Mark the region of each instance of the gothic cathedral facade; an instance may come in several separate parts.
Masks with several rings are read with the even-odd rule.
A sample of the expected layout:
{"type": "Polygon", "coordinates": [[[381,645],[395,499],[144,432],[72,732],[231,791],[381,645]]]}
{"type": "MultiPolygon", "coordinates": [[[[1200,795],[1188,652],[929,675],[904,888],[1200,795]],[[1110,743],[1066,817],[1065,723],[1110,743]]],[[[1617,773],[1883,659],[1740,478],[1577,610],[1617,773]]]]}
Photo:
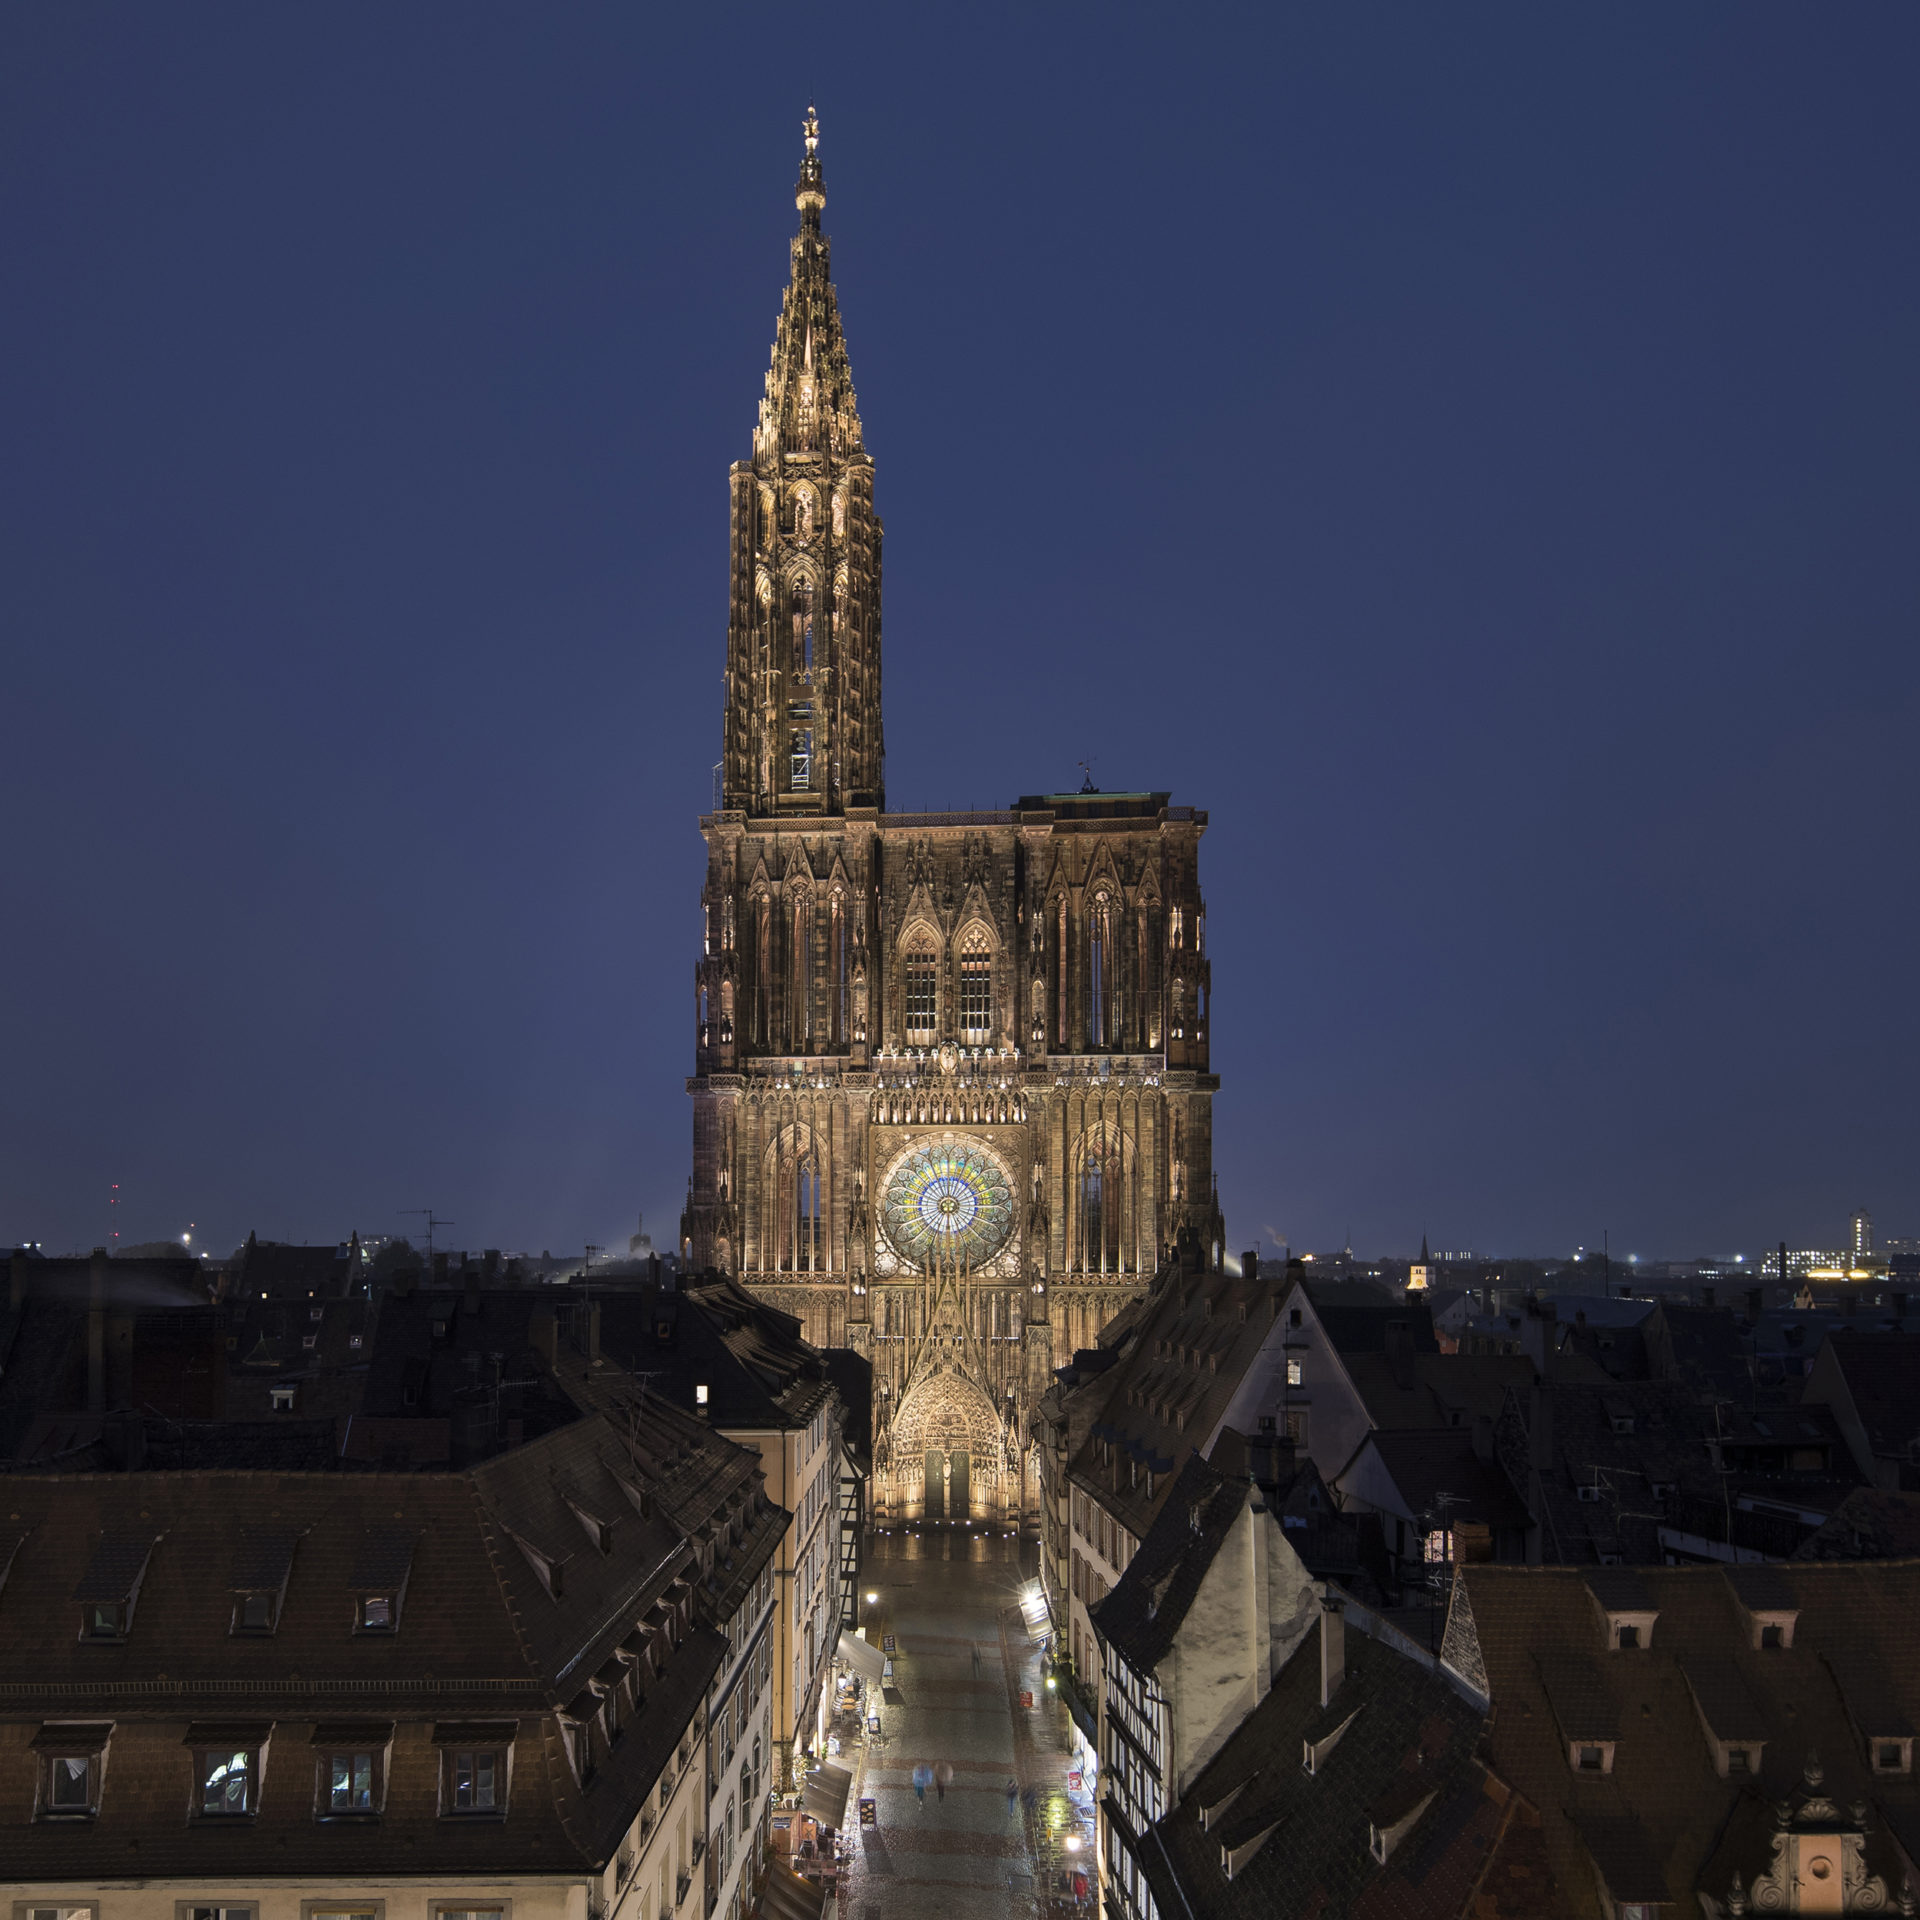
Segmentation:
{"type": "Polygon", "coordinates": [[[700,826],[708,847],[703,950],[697,966],[693,1170],[680,1241],[689,1267],[721,1269],[799,1320],[810,1342],[860,1350],[874,1365],[874,1519],[1033,1520],[1039,1502],[1028,1415],[1053,1373],[1144,1289],[1177,1238],[1190,1235],[1217,1265],[1221,1233],[1211,1171],[1208,969],[1197,851],[1208,817],[1159,793],[1071,793],[1025,796],[1003,811],[904,815],[885,809],[881,687],[881,529],[821,222],[825,191],[811,112],[796,199],[801,221],[750,457],[731,468],[731,571],[720,792],[700,826]]]}

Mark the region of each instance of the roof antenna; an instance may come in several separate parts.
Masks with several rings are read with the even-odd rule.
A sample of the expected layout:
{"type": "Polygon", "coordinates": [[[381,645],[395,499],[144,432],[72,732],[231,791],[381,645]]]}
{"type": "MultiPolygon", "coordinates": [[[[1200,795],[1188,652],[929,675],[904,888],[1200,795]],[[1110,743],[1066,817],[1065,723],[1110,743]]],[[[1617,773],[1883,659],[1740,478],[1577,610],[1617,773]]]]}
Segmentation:
{"type": "Polygon", "coordinates": [[[1084,794],[1091,794],[1099,791],[1093,780],[1093,763],[1083,759],[1077,763],[1083,771],[1084,779],[1079,791],[1084,794]]]}

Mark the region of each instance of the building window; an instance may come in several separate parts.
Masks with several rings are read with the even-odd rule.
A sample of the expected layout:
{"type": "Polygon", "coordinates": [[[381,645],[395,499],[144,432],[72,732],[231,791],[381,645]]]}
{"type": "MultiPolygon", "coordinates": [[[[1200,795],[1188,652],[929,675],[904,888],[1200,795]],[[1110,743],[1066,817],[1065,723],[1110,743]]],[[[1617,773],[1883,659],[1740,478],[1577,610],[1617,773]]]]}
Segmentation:
{"type": "Polygon", "coordinates": [[[126,1602],[96,1602],[86,1608],[83,1618],[83,1638],[99,1641],[119,1641],[125,1639],[130,1625],[131,1608],[126,1602]]]}
{"type": "Polygon", "coordinates": [[[276,1622],[279,1594],[268,1591],[236,1594],[231,1630],[235,1635],[268,1635],[273,1632],[276,1622]]]}
{"type": "Polygon", "coordinates": [[[510,1902],[502,1901],[478,1906],[445,1906],[437,1905],[433,1908],[434,1920],[510,1920],[510,1902]]]}
{"type": "Polygon", "coordinates": [[[1111,921],[1108,895],[1103,891],[1095,897],[1090,918],[1089,964],[1090,1000],[1089,1017],[1091,1046],[1102,1047],[1109,1045],[1110,1031],[1109,995],[1111,964],[1111,921]]]}
{"type": "Polygon", "coordinates": [[[1301,1388],[1304,1383],[1304,1373],[1303,1362],[1299,1359],[1290,1357],[1286,1363],[1287,1383],[1290,1388],[1301,1388]]]}
{"type": "Polygon", "coordinates": [[[270,1389],[272,1411],[292,1411],[295,1403],[296,1388],[289,1386],[275,1386],[270,1389]]]}
{"type": "Polygon", "coordinates": [[[1783,1646],[1783,1629],[1777,1624],[1765,1624],[1761,1628],[1760,1643],[1761,1649],[1777,1649],[1783,1646]]]}
{"type": "Polygon", "coordinates": [[[1604,1772],[1604,1749],[1597,1745],[1583,1745],[1578,1748],[1576,1762],[1578,1770],[1585,1772],[1604,1772]]]}
{"type": "Polygon", "coordinates": [[[352,1748],[325,1753],[320,1763],[321,1783],[321,1811],[328,1816],[373,1814],[380,1810],[380,1752],[370,1748],[352,1748]]]}
{"type": "Polygon", "coordinates": [[[1640,1633],[1637,1625],[1622,1623],[1617,1628],[1616,1645],[1622,1649],[1637,1649],[1640,1645],[1640,1633]]]}
{"type": "Polygon", "coordinates": [[[451,1815],[495,1815],[505,1811],[507,1782],[507,1752],[500,1747],[448,1748],[445,1752],[444,1808],[451,1815]]]}
{"type": "Polygon", "coordinates": [[[252,1905],[209,1905],[186,1902],[176,1902],[176,1920],[257,1920],[257,1908],[252,1905]]]}
{"type": "Polygon", "coordinates": [[[348,1904],[335,1901],[318,1900],[301,1902],[301,1920],[385,1920],[385,1900],[369,1900],[348,1904]]]}
{"type": "Polygon", "coordinates": [[[814,590],[811,582],[803,577],[794,582],[792,602],[793,668],[802,684],[811,684],[814,660],[814,590]]]}
{"type": "Polygon", "coordinates": [[[1729,1775],[1744,1775],[1751,1772],[1751,1762],[1749,1750],[1743,1747],[1732,1747],[1727,1750],[1727,1771],[1729,1775]]]}
{"type": "Polygon", "coordinates": [[[937,1009],[937,958],[930,944],[918,941],[907,953],[905,965],[905,1029],[909,1041],[924,1044],[931,1041],[936,1031],[937,1009]]]}
{"type": "Polygon", "coordinates": [[[394,1595],[378,1593],[359,1596],[356,1612],[356,1631],[371,1633],[389,1633],[395,1630],[397,1612],[394,1595]]]}
{"type": "Polygon", "coordinates": [[[98,1815],[107,1743],[112,1724],[54,1724],[44,1727],[33,1743],[40,1755],[43,1768],[40,1795],[40,1817],[48,1819],[89,1819],[98,1815]]]}
{"type": "Polygon", "coordinates": [[[98,1920],[98,1903],[64,1904],[47,1904],[16,1902],[12,1910],[15,1920],[98,1920]]]}
{"type": "Polygon", "coordinates": [[[964,1039],[973,1044],[984,1044],[991,1040],[993,1025],[992,985],[992,959],[986,934],[977,928],[966,938],[959,964],[960,1022],[964,1039]]]}
{"type": "Polygon", "coordinates": [[[217,1746],[196,1748],[196,1811],[200,1818],[219,1819],[247,1817],[257,1812],[260,1748],[228,1742],[217,1746]]]}

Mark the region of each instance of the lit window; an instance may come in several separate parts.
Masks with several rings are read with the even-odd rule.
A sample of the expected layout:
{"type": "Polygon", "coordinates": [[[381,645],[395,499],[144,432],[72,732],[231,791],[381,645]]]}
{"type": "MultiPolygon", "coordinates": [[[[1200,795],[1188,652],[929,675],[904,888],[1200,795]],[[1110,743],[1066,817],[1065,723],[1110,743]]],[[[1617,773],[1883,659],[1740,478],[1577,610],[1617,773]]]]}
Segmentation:
{"type": "Polygon", "coordinates": [[[505,1803],[507,1780],[505,1757],[497,1747],[451,1747],[447,1753],[447,1812],[499,1812],[505,1803]]]}
{"type": "Polygon", "coordinates": [[[992,997],[992,960],[985,933],[976,928],[968,937],[963,948],[959,966],[960,1022],[965,1040],[974,1044],[983,1044],[991,1039],[993,1018],[992,997]]]}
{"type": "Polygon", "coordinates": [[[384,1594],[368,1594],[360,1598],[357,1614],[357,1625],[362,1632],[391,1632],[394,1626],[394,1609],[392,1596],[384,1594]]]}
{"type": "Polygon", "coordinates": [[[328,1815],[372,1814],[379,1810],[379,1754],[376,1750],[362,1748],[330,1752],[322,1760],[323,1810],[328,1815]]]}
{"type": "Polygon", "coordinates": [[[709,1404],[709,1387],[707,1383],[696,1383],[695,1390],[695,1397],[696,1405],[704,1407],[709,1404]]]}
{"type": "Polygon", "coordinates": [[[1287,1384],[1295,1389],[1304,1385],[1304,1371],[1303,1362],[1297,1358],[1289,1358],[1287,1362],[1287,1384]]]}
{"type": "Polygon", "coordinates": [[[910,1042],[931,1040],[936,1028],[936,957],[930,945],[918,944],[907,953],[905,968],[905,1028],[910,1042]]]}
{"type": "Polygon", "coordinates": [[[199,1784],[198,1811],[202,1817],[217,1818],[237,1817],[251,1814],[257,1809],[257,1749],[224,1745],[218,1748],[200,1750],[198,1773],[199,1784]]]}

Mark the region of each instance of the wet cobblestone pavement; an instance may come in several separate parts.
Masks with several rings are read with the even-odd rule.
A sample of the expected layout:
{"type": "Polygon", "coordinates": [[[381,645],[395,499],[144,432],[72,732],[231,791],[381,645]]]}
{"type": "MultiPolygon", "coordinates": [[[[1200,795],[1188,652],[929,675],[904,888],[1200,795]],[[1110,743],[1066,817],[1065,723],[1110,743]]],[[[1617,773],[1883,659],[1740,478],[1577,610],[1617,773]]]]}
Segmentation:
{"type": "Polygon", "coordinates": [[[861,1618],[873,1640],[894,1636],[894,1676],[882,1705],[880,1739],[840,1755],[856,1772],[848,1823],[851,1854],[841,1886],[840,1920],[891,1920],[899,1914],[926,1920],[1088,1920],[1094,1903],[1073,1898],[1073,1871],[1091,1872],[1093,1835],[1086,1801],[1065,1792],[1071,1735],[1065,1711],[1046,1689],[1040,1646],[1029,1638],[1018,1601],[1033,1573],[1034,1550],[1004,1536],[939,1527],[876,1537],[861,1576],[861,1618]],[[918,1802],[911,1779],[915,1765],[944,1762],[953,1769],[943,1797],[933,1785],[918,1802]],[[876,1802],[876,1825],[862,1829],[856,1823],[860,1795],[876,1802]],[[1019,1796],[1009,1808],[1009,1781],[1019,1796]]]}

